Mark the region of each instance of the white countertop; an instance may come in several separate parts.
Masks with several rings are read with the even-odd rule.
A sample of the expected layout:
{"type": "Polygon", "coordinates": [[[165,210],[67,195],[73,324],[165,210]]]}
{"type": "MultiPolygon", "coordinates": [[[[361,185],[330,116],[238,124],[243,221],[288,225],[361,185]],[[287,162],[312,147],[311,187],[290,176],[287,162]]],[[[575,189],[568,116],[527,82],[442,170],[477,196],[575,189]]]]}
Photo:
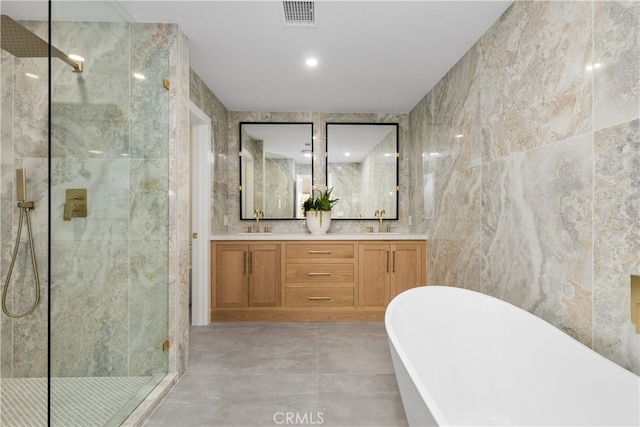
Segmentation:
{"type": "Polygon", "coordinates": [[[309,240],[313,241],[332,240],[427,240],[426,234],[385,232],[380,233],[376,232],[371,233],[367,232],[359,233],[329,233],[316,235],[308,233],[279,233],[275,232],[263,233],[248,233],[236,233],[213,235],[210,236],[210,240],[221,241],[248,240],[266,241],[269,240],[309,240]]]}

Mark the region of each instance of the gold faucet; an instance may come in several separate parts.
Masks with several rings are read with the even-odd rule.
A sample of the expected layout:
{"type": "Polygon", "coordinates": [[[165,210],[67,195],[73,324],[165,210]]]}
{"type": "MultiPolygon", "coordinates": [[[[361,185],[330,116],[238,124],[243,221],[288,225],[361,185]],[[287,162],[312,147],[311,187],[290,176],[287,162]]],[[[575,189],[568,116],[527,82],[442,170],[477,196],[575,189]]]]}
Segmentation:
{"type": "Polygon", "coordinates": [[[256,220],[255,232],[258,233],[260,232],[260,228],[259,225],[260,218],[263,218],[264,214],[265,213],[261,210],[255,210],[254,213],[254,217],[256,220]]]}
{"type": "Polygon", "coordinates": [[[383,226],[382,222],[384,217],[385,217],[385,210],[380,210],[382,211],[376,210],[374,214],[378,219],[379,217],[379,227],[378,232],[383,232],[383,226]]]}

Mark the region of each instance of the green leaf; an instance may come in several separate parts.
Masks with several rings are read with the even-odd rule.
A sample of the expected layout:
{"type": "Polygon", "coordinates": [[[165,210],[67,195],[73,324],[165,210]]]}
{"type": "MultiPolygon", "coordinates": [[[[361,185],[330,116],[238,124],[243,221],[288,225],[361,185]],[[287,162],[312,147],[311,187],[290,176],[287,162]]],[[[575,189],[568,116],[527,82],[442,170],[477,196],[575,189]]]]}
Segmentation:
{"type": "Polygon", "coordinates": [[[338,203],[339,199],[331,199],[331,193],[333,188],[326,190],[322,192],[318,190],[314,190],[314,193],[317,192],[321,194],[315,198],[313,195],[303,202],[302,208],[305,216],[307,211],[313,210],[320,211],[331,211],[332,207],[337,203],[338,203]]]}

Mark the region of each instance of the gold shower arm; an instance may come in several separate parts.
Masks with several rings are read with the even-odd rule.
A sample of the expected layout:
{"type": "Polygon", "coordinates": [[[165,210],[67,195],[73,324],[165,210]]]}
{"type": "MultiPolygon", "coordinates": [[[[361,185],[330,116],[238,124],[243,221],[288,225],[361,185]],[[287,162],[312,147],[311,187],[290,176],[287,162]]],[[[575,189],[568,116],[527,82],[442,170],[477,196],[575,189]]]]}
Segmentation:
{"type": "MultiPolygon", "coordinates": [[[[3,14],[0,23],[0,42],[1,48],[16,57],[23,58],[45,58],[49,56],[49,43],[44,40],[8,16],[3,14]]],[[[73,67],[73,72],[83,72],[83,63],[72,60],[64,53],[51,44],[51,56],[56,57],[73,67]]]]}
{"type": "Polygon", "coordinates": [[[72,71],[75,73],[83,73],[83,62],[76,62],[71,59],[65,54],[53,46],[51,46],[52,57],[56,57],[60,59],[71,66],[73,69],[72,71]]]}

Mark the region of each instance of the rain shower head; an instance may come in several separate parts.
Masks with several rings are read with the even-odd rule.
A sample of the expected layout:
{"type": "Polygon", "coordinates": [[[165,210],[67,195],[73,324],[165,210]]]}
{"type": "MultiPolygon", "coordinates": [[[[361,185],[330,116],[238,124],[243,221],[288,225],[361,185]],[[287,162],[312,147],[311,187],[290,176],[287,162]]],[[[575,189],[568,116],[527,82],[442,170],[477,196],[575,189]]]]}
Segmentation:
{"type": "MultiPolygon", "coordinates": [[[[23,58],[46,58],[49,54],[49,44],[44,40],[11,18],[7,15],[1,15],[0,28],[0,42],[1,48],[16,57],[23,58]]],[[[53,46],[51,46],[51,53],[52,57],[57,57],[73,67],[74,72],[83,72],[83,63],[74,61],[68,58],[68,56],[53,46]]]]}

